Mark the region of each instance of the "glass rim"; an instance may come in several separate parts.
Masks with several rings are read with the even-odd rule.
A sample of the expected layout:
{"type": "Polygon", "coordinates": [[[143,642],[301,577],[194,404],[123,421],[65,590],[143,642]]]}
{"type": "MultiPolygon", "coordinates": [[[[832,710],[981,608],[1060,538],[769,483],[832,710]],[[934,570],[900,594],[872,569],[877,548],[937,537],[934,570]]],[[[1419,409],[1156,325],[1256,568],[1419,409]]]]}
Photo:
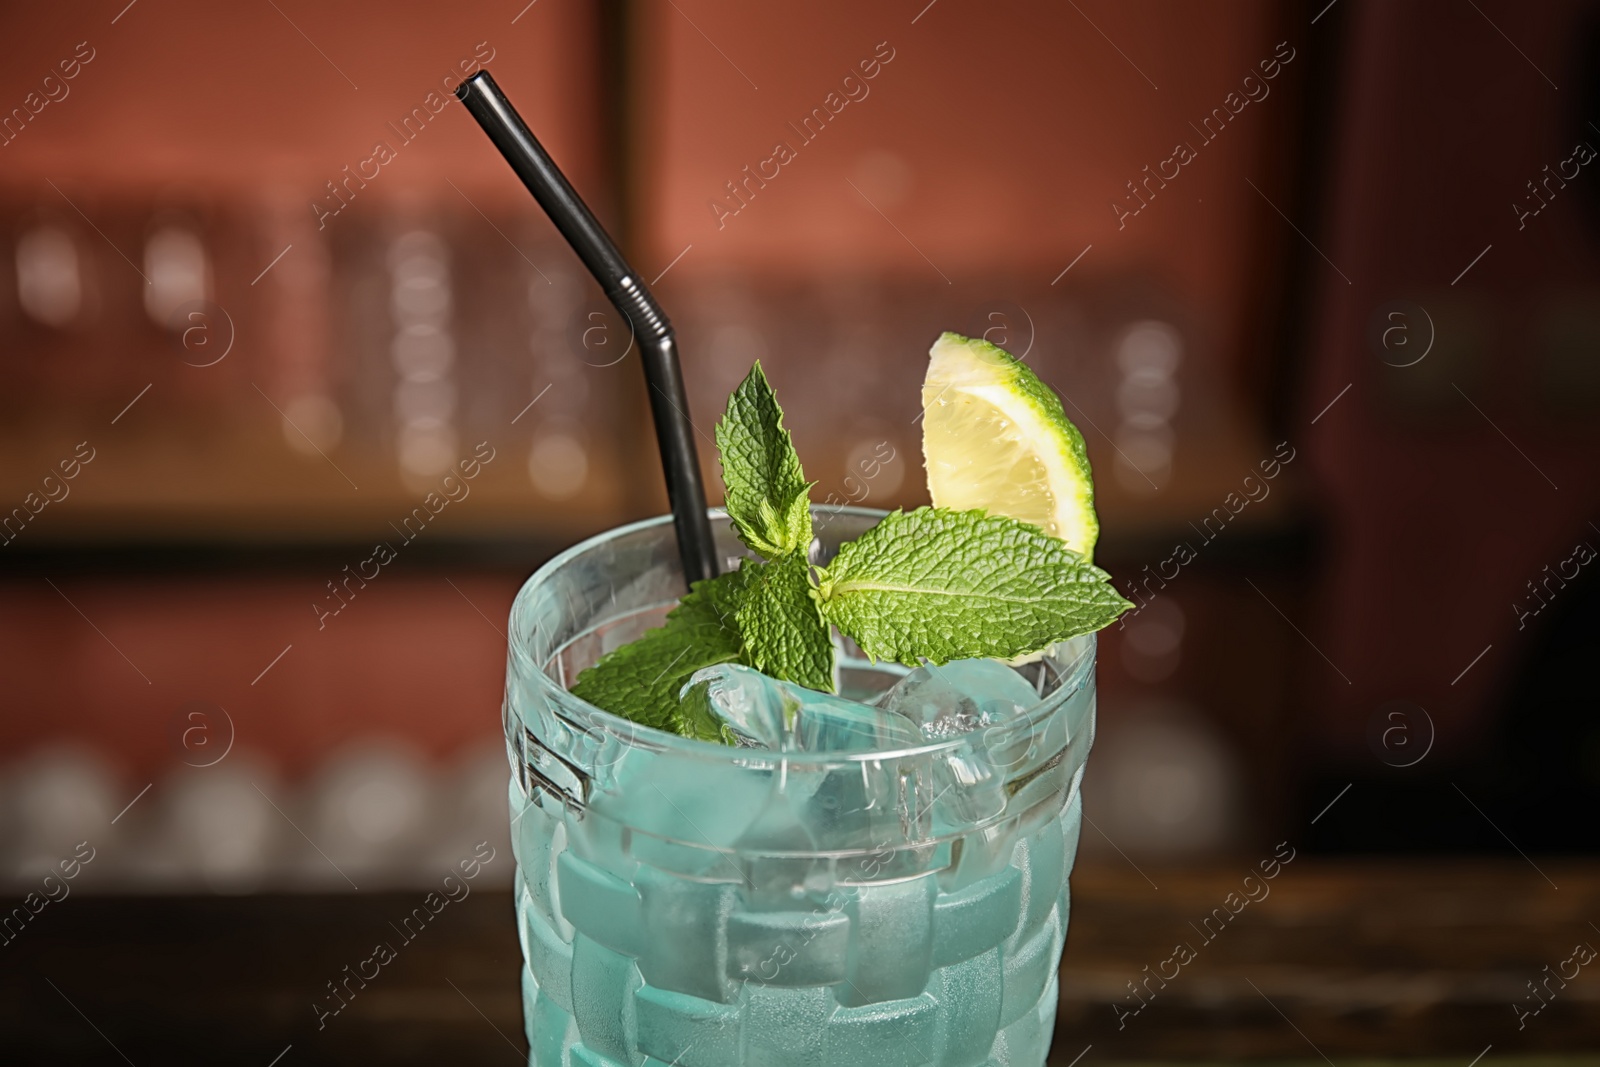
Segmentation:
{"type": "MultiPolygon", "coordinates": [[[[588,552],[624,536],[672,524],[672,515],[659,515],[604,530],[566,548],[537,568],[520,587],[511,606],[507,654],[532,677],[540,693],[559,716],[583,731],[595,726],[637,748],[669,751],[682,756],[730,763],[749,767],[854,764],[919,758],[948,753],[967,747],[993,729],[1036,728],[1053,715],[1062,713],[1069,695],[1081,689],[1091,679],[1098,645],[1096,632],[1067,640],[1087,642],[1087,647],[1062,670],[1056,688],[1015,719],[989,727],[911,747],[840,752],[792,752],[726,745],[671,733],[610,712],[575,695],[547,671],[515,637],[517,618],[526,611],[539,588],[588,552]],[[571,710],[579,710],[590,722],[573,722],[571,710]]],[[[878,520],[891,512],[851,505],[812,505],[812,510],[878,520]]],[[[711,521],[728,518],[726,508],[707,507],[711,521]]],[[[567,647],[570,641],[551,651],[551,659],[567,647]]]]}

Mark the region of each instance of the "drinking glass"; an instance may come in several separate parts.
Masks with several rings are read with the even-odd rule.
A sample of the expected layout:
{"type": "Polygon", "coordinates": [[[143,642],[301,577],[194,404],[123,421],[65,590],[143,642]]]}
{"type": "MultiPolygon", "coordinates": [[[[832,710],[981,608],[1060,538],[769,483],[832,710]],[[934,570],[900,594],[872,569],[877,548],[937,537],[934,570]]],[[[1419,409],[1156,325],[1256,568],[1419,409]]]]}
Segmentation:
{"type": "MultiPolygon", "coordinates": [[[[566,692],[577,672],[661,622],[684,588],[673,527],[662,517],[603,533],[554,557],[525,583],[512,607],[504,722],[511,766],[510,801],[525,1020],[531,1063],[540,1067],[675,1067],[1044,1064],[1055,1019],[1058,969],[1069,913],[1068,881],[1082,824],[1079,784],[1095,726],[1094,635],[1074,638],[1018,669],[1040,695],[1035,707],[982,729],[899,751],[812,753],[725,746],[665,734],[606,713],[566,692]]],[[[841,695],[869,701],[908,672],[897,664],[872,664],[848,640],[841,645],[841,695]]],[[[817,507],[815,561],[822,563],[883,515],[866,509],[817,507]]],[[[722,511],[711,512],[724,570],[746,554],[722,511]]]]}

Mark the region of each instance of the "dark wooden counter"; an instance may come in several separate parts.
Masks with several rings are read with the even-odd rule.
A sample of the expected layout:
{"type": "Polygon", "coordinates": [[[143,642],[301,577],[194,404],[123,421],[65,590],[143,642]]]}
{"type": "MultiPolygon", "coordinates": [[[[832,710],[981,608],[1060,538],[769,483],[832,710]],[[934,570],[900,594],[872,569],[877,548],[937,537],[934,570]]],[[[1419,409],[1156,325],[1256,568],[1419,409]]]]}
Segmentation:
{"type": "MultiPolygon", "coordinates": [[[[1062,978],[1062,1001],[1053,1064],[1129,1061],[1350,1063],[1422,1056],[1465,1067],[1488,1048],[1481,1063],[1598,1063],[1576,1054],[1600,1050],[1600,959],[1580,969],[1520,1031],[1512,1004],[1535,1007],[1526,984],[1560,968],[1580,942],[1600,946],[1600,867],[1540,862],[1543,876],[1526,863],[1320,864],[1302,855],[1270,883],[1270,893],[1223,924],[1213,917],[1209,942],[1196,927],[1240,887],[1249,868],[1147,873],[1159,889],[1129,868],[1084,866],[1074,878],[1075,906],[1062,978]],[[1127,982],[1143,982],[1146,967],[1178,973],[1135,1016],[1127,982]],[[1180,942],[1195,952],[1181,968],[1167,962],[1180,942]]],[[[354,968],[420,898],[419,893],[312,896],[117,898],[76,895],[44,909],[0,954],[0,1062],[11,1063],[136,1064],[499,1064],[525,1063],[517,979],[519,955],[508,894],[480,890],[447,909],[320,1030],[314,1008],[347,964],[354,968]]]]}
{"type": "Polygon", "coordinates": [[[1481,1065],[1533,1062],[1532,1054],[1600,1052],[1600,958],[1582,968],[1567,984],[1551,978],[1549,1004],[1521,1026],[1512,1005],[1539,1008],[1527,988],[1569,959],[1579,942],[1599,947],[1600,868],[1538,860],[1542,875],[1526,862],[1323,863],[1301,855],[1269,884],[1270,893],[1223,924],[1217,919],[1197,930],[1241,885],[1251,866],[1197,873],[1147,872],[1159,889],[1128,867],[1083,867],[1074,877],[1075,902],[1061,978],[1061,1004],[1053,1062],[1066,1063],[1092,1042],[1091,1058],[1226,1062],[1267,1057],[1344,1066],[1356,1058],[1432,1056],[1464,1067],[1492,1044],[1481,1065]],[[1179,976],[1145,995],[1145,966],[1179,976]],[[1192,947],[1196,958],[1179,968],[1167,963],[1179,943],[1192,947]],[[1136,1014],[1120,1014],[1139,1007],[1126,985],[1132,979],[1149,1004],[1136,1014]]]}

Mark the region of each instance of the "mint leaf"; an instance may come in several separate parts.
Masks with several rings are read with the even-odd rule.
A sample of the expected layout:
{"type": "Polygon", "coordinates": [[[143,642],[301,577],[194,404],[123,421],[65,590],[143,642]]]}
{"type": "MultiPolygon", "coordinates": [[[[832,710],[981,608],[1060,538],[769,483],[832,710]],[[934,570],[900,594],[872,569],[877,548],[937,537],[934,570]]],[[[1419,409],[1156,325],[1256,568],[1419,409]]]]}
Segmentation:
{"type": "Polygon", "coordinates": [[[618,716],[671,732],[678,731],[679,694],[690,676],[703,667],[738,660],[742,644],[735,617],[749,573],[743,569],[695,583],[691,590],[668,615],[662,626],[648,631],[634,641],[611,652],[581,673],[570,688],[572,694],[618,716]]]}
{"type": "Polygon", "coordinates": [[[808,550],[812,538],[807,484],[789,432],[782,427],[782,411],[758,361],[730,397],[725,413],[716,428],[716,441],[722,465],[726,508],[742,541],[767,559],[808,550]]]}
{"type": "Polygon", "coordinates": [[[872,657],[915,664],[920,656],[938,665],[959,658],[1010,658],[1040,650],[1057,641],[1101,629],[1130,606],[1110,585],[1109,576],[1068,549],[1062,541],[1020,521],[973,511],[920,508],[910,513],[893,512],[858,539],[841,547],[822,580],[819,595],[823,617],[851,637],[872,657]]]}
{"type": "Polygon", "coordinates": [[[771,677],[830,693],[835,692],[834,673],[835,652],[828,626],[815,600],[810,577],[810,567],[804,555],[787,555],[764,564],[746,563],[744,569],[753,572],[745,589],[735,619],[744,643],[741,661],[771,677]]]}

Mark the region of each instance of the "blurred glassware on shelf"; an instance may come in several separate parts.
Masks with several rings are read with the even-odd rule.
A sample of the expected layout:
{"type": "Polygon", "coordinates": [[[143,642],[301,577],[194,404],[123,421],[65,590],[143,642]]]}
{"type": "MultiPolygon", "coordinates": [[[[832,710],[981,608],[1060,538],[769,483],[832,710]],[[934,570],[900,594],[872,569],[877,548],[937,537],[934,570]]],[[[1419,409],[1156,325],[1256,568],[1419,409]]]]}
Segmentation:
{"type": "Polygon", "coordinates": [[[1132,323],[1122,332],[1115,345],[1115,361],[1122,378],[1116,390],[1116,406],[1121,419],[1116,431],[1118,479],[1123,486],[1137,493],[1156,492],[1172,478],[1175,437],[1171,423],[1180,406],[1181,393],[1175,377],[1182,355],[1182,339],[1176,327],[1162,321],[1146,320],[1132,323]]]}
{"type": "Polygon", "coordinates": [[[510,886],[512,880],[511,841],[507,810],[507,789],[510,784],[504,739],[495,738],[463,750],[452,761],[438,769],[439,783],[436,795],[437,810],[431,840],[416,858],[419,871],[448,870],[482,842],[487,842],[505,862],[487,864],[478,885],[510,886]]]}
{"type": "Polygon", "coordinates": [[[410,856],[427,843],[436,811],[436,787],[424,762],[411,745],[393,738],[372,738],[347,745],[331,754],[303,793],[304,832],[315,847],[302,851],[299,872],[306,883],[342,891],[350,882],[367,889],[404,883],[410,856]]]}
{"type": "Polygon", "coordinates": [[[1123,632],[1121,663],[1128,674],[1137,681],[1148,684],[1158,683],[1170,677],[1180,665],[1186,621],[1182,609],[1172,597],[1157,597],[1127,619],[1123,632]]]}
{"type": "MultiPolygon", "coordinates": [[[[33,887],[85,842],[93,853],[92,876],[73,883],[71,893],[208,893],[311,892],[426,887],[482,842],[509,856],[504,741],[498,737],[466,747],[445,762],[426,762],[411,747],[392,738],[369,737],[336,750],[309,778],[285,780],[263,753],[235,747],[213,764],[173,764],[145,788],[124,788],[105,762],[84,746],[57,745],[0,767],[0,888],[21,893],[33,887]]],[[[511,864],[489,870],[495,883],[510,883],[511,864]]]]}
{"type": "Polygon", "coordinates": [[[344,428],[343,415],[337,403],[325,393],[305,393],[288,400],[284,405],[284,439],[291,447],[303,453],[319,455],[336,449],[343,438],[344,428]]]}
{"type": "Polygon", "coordinates": [[[295,834],[272,804],[281,802],[286,790],[266,762],[248,751],[234,749],[224,761],[208,767],[175,766],[157,785],[158,793],[138,824],[144,831],[143,854],[128,862],[137,866],[128,873],[146,888],[179,892],[199,888],[222,893],[252,893],[276,883],[281,864],[280,852],[295,834]]]}
{"type": "Polygon", "coordinates": [[[1208,858],[1224,852],[1240,835],[1239,778],[1235,757],[1217,730],[1197,708],[1182,702],[1150,699],[1132,703],[1103,717],[1095,745],[1096,768],[1085,779],[1085,812],[1102,833],[1085,835],[1085,847],[1092,849],[1110,844],[1137,859],[1174,862],[1208,858]]]}
{"type": "Polygon", "coordinates": [[[459,450],[455,426],[456,390],[452,373],[454,346],[451,328],[453,302],[449,247],[439,235],[426,229],[412,229],[392,241],[387,258],[391,282],[390,310],[396,332],[390,348],[395,368],[400,378],[393,391],[399,467],[403,484],[417,492],[427,491],[454,464],[459,450]]]}
{"type": "MultiPolygon", "coordinates": [[[[134,796],[122,798],[122,784],[109,764],[86,743],[65,743],[39,749],[6,768],[1,768],[0,797],[5,798],[0,816],[4,826],[0,849],[5,856],[3,876],[13,887],[31,883],[54,871],[60,859],[72,854],[74,847],[83,840],[101,846],[113,831],[112,821],[120,816],[119,808],[134,796]]],[[[96,874],[101,876],[110,863],[102,863],[96,874]]]]}
{"type": "Polygon", "coordinates": [[[173,317],[184,305],[205,300],[210,294],[210,268],[207,252],[200,236],[185,224],[168,223],[153,231],[144,245],[143,272],[147,279],[143,297],[146,312],[153,323],[170,328],[173,324],[173,317]]]}
{"type": "Polygon", "coordinates": [[[38,225],[23,232],[17,239],[15,254],[18,302],[25,313],[39,323],[59,329],[69,326],[77,320],[83,308],[85,287],[79,253],[72,234],[66,230],[52,225],[38,225]]]}
{"type": "Polygon", "coordinates": [[[528,458],[528,474],[533,485],[540,494],[552,500],[562,500],[572,497],[583,487],[588,475],[587,451],[575,437],[566,433],[557,432],[542,435],[533,442],[528,458]]]}

